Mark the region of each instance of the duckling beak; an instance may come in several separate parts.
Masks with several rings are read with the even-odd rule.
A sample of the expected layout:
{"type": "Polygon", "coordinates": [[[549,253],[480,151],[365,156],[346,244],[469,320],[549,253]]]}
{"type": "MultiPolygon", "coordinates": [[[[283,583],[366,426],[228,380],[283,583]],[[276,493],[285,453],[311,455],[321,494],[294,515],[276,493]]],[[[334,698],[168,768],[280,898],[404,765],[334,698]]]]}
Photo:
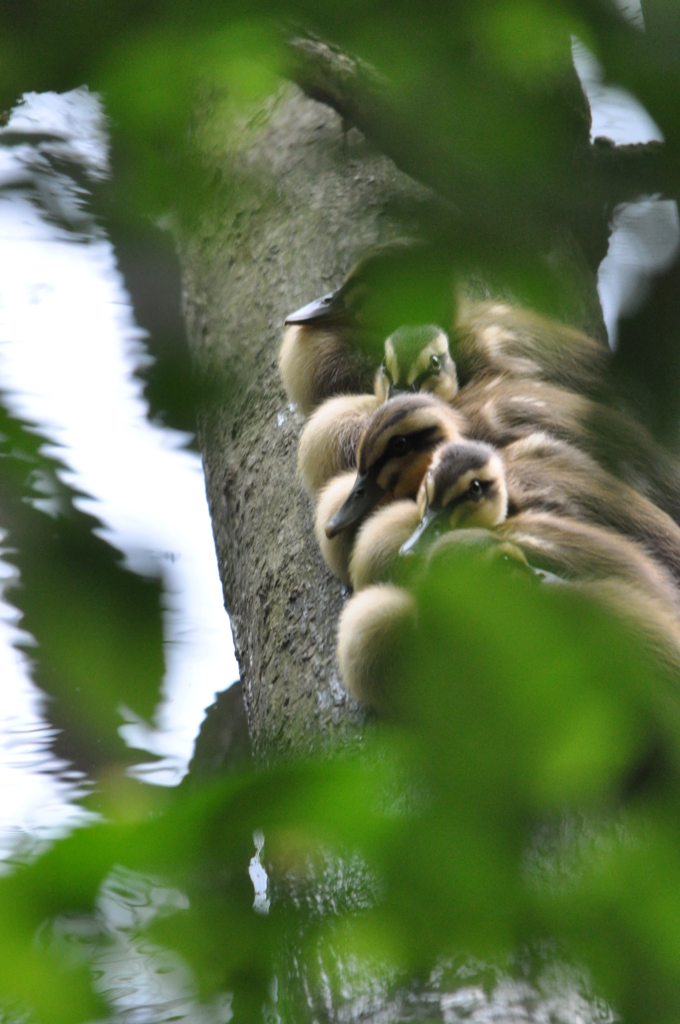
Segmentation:
{"type": "Polygon", "coordinates": [[[328,523],[325,528],[326,536],[331,539],[361,521],[368,515],[384,496],[386,492],[369,472],[362,475],[358,475],[353,488],[344,503],[328,523]]]}
{"type": "Polygon", "coordinates": [[[422,553],[427,550],[432,543],[446,532],[445,517],[443,511],[427,508],[420,524],[399,550],[399,556],[408,556],[422,553]]]}
{"type": "Polygon", "coordinates": [[[313,324],[347,318],[349,314],[344,298],[340,291],[335,291],[316,299],[302,307],[288,316],[285,321],[285,325],[306,324],[313,324]]]}

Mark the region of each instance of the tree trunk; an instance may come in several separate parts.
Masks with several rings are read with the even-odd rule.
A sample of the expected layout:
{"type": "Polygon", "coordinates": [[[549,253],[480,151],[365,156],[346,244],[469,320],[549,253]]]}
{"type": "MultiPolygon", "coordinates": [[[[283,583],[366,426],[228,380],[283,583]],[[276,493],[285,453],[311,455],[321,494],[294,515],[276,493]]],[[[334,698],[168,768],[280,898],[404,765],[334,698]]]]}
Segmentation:
{"type": "Polygon", "coordinates": [[[365,247],[413,231],[413,210],[428,199],[428,191],[398,171],[389,159],[373,151],[356,128],[345,132],[340,116],[289,85],[267,100],[249,120],[199,113],[199,138],[212,182],[200,220],[181,242],[185,310],[191,347],[204,379],[223,381],[222,399],[203,409],[199,427],[209,501],[226,609],[230,615],[254,753],[260,758],[310,750],[320,741],[331,746],[355,731],[364,716],[339,683],[335,665],[335,626],[343,600],[342,587],[325,569],[312,533],[312,505],[295,478],[296,452],[302,419],[287,403],[276,364],[285,315],[338,283],[365,247]]]}

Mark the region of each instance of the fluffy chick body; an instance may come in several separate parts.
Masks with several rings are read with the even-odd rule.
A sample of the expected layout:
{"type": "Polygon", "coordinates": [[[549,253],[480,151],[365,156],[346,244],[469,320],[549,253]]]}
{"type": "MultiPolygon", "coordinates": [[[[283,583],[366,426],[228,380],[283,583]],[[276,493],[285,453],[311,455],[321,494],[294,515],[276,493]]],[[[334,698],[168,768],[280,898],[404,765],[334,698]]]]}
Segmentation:
{"type": "Polygon", "coordinates": [[[360,395],[345,395],[328,399],[319,406],[307,422],[300,437],[297,460],[297,475],[309,496],[315,496],[332,478],[345,471],[356,468],[356,453],[359,439],[371,416],[381,402],[372,394],[360,395]]]}
{"type": "Polygon", "coordinates": [[[403,498],[377,510],[364,522],[358,531],[351,550],[348,569],[349,580],[354,590],[358,591],[376,583],[390,581],[401,546],[407,541],[419,524],[420,516],[418,506],[415,501],[403,498]]]}
{"type": "Polygon", "coordinates": [[[355,484],[356,472],[348,471],[331,479],[320,492],[316,503],[314,530],[316,539],[326,565],[334,575],[347,585],[351,582],[349,565],[357,532],[356,528],[351,528],[330,539],[326,534],[326,525],[345,503],[355,484]]]}
{"type": "MultiPolygon", "coordinates": [[[[442,446],[437,452],[419,495],[421,513],[420,544],[447,531],[432,548],[433,555],[448,545],[455,549],[459,528],[472,527],[488,530],[496,540],[513,544],[522,551],[529,564],[571,581],[592,581],[606,578],[619,579],[680,611],[680,596],[671,573],[640,544],[606,527],[542,511],[524,511],[508,518],[508,491],[502,459],[492,446],[473,441],[442,446]]],[[[416,548],[419,539],[415,535],[405,548],[416,548]]]]}
{"type": "Polygon", "coordinates": [[[680,523],[680,460],[656,441],[645,428],[624,412],[562,388],[536,381],[521,381],[505,376],[474,382],[463,387],[455,399],[455,407],[465,418],[467,436],[504,448],[528,434],[541,431],[573,445],[589,455],[604,468],[648,498],[676,521],[680,523]]]}
{"type": "Polygon", "coordinates": [[[389,584],[383,584],[370,587],[353,596],[342,611],[338,626],[337,655],[340,674],[346,689],[361,702],[377,709],[384,708],[392,673],[392,659],[404,638],[415,625],[415,602],[411,594],[399,587],[389,584]]]}
{"type": "Polygon", "coordinates": [[[364,392],[370,389],[374,368],[353,342],[353,334],[346,325],[320,324],[290,324],[285,331],[279,354],[279,369],[288,400],[296,405],[304,417],[308,417],[328,396],[364,392]]]}
{"type": "Polygon", "coordinates": [[[680,583],[680,528],[671,517],[627,484],[602,468],[590,455],[541,431],[530,435],[502,449],[511,514],[532,510],[551,512],[563,517],[584,521],[607,527],[639,543],[673,575],[676,583],[680,583]]]}
{"type": "Polygon", "coordinates": [[[543,381],[583,394],[597,396],[602,392],[611,360],[611,352],[603,343],[573,328],[527,309],[495,301],[474,301],[462,298],[459,303],[455,334],[455,356],[461,380],[466,381],[499,375],[543,381]]]}

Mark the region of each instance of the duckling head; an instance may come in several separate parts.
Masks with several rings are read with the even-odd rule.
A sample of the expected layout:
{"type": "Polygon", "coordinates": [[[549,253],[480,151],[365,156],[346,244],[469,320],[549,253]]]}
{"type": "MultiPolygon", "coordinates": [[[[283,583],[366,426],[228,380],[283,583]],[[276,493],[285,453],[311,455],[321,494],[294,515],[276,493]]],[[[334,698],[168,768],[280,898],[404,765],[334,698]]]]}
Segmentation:
{"type": "Polygon", "coordinates": [[[344,504],[326,525],[326,534],[330,538],[359,523],[378,505],[401,498],[415,498],[436,448],[447,441],[459,440],[464,423],[460,415],[433,395],[419,393],[398,396],[379,406],[370,418],[359,441],[357,452],[358,471],[355,484],[344,504]]]}
{"type": "Polygon", "coordinates": [[[373,293],[375,273],[370,273],[375,264],[380,265],[383,247],[376,247],[364,255],[350,270],[339,288],[313,300],[289,315],[284,322],[288,329],[295,329],[308,333],[331,333],[354,345],[377,354],[380,347],[379,329],[376,307],[381,297],[373,293]]]}
{"type": "Polygon", "coordinates": [[[339,324],[349,323],[351,313],[345,302],[342,288],[334,292],[330,292],[308,303],[288,316],[285,321],[285,326],[301,326],[308,327],[322,324],[327,325],[333,323],[339,324]]]}
{"type": "Polygon", "coordinates": [[[384,339],[403,323],[422,323],[431,319],[446,323],[452,322],[454,297],[451,263],[442,247],[411,238],[400,238],[393,241],[369,247],[351,268],[338,289],[312,301],[287,317],[286,327],[295,327],[305,332],[333,331],[377,361],[382,357],[384,339]]]}
{"type": "MultiPolygon", "coordinates": [[[[370,374],[361,372],[358,376],[353,372],[357,358],[360,363],[367,353],[361,351],[359,327],[347,301],[345,284],[341,288],[313,300],[286,317],[279,359],[280,371],[289,399],[297,404],[304,415],[309,415],[326,397],[365,389],[365,385],[359,385],[360,379],[370,380],[370,374]]],[[[373,370],[375,359],[371,358],[364,369],[373,370]]]]}
{"type": "Polygon", "coordinates": [[[420,525],[400,549],[400,554],[404,555],[423,550],[449,530],[460,528],[494,528],[507,518],[508,498],[504,468],[499,452],[489,444],[473,441],[462,441],[443,445],[434,453],[430,467],[423,480],[417,498],[421,519],[420,525]]]}
{"type": "Polygon", "coordinates": [[[448,335],[436,325],[415,326],[402,326],[386,339],[384,347],[384,360],[377,372],[374,383],[374,392],[381,402],[402,393],[432,392],[445,401],[451,401],[458,391],[458,383],[455,363],[450,355],[448,335]]]}

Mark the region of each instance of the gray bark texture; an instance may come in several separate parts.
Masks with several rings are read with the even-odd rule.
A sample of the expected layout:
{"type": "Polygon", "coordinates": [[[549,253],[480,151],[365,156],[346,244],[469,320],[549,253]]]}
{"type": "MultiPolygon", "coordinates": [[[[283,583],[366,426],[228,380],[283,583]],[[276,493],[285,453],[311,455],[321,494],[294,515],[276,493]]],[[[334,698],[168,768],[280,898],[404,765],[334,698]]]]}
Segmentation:
{"type": "Polygon", "coordinates": [[[413,231],[413,216],[429,194],[368,145],[357,129],[345,130],[339,115],[288,85],[245,118],[216,114],[214,104],[197,115],[202,129],[200,147],[211,182],[201,219],[180,245],[186,317],[191,348],[204,379],[222,382],[223,399],[204,409],[199,428],[210,508],[226,608],[231,620],[254,756],[267,759],[292,751],[298,753],[347,739],[362,723],[362,713],[340,685],[335,666],[335,628],[343,600],[342,587],[325,569],[312,533],[312,505],[295,478],[296,453],[302,418],[287,405],[276,362],[286,314],[338,284],[357,257],[369,246],[413,231]]]}

